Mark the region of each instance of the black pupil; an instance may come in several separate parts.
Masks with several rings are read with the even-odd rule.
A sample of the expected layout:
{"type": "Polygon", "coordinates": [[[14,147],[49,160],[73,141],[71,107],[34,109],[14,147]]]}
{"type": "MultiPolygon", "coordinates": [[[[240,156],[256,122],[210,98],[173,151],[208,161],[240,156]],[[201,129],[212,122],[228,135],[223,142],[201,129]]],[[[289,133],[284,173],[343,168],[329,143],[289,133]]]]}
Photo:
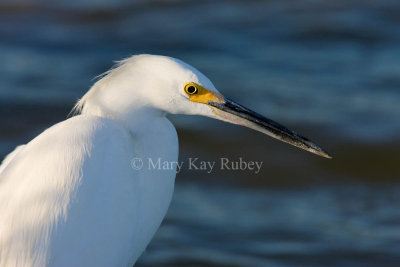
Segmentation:
{"type": "Polygon", "coordinates": [[[187,92],[191,94],[195,93],[196,92],[196,88],[194,86],[190,86],[187,88],[187,92]]]}

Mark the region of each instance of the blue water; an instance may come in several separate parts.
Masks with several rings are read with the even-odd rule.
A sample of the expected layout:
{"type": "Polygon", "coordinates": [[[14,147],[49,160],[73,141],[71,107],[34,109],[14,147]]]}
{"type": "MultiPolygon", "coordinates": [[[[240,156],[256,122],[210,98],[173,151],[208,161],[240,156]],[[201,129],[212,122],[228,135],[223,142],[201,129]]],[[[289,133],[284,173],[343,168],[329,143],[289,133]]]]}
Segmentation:
{"type": "Polygon", "coordinates": [[[179,133],[182,157],[201,156],[204,160],[225,157],[234,158],[243,157],[266,162],[259,176],[241,172],[203,174],[190,172],[178,175],[175,195],[165,221],[137,266],[367,266],[400,266],[400,172],[398,168],[400,144],[400,6],[399,0],[277,1],[242,0],[204,1],[197,0],[143,1],[55,1],[1,0],[0,9],[0,159],[19,144],[25,143],[51,125],[65,118],[75,101],[89,89],[95,77],[110,68],[114,61],[139,53],[163,54],[179,58],[198,68],[212,80],[217,88],[227,96],[275,120],[302,130],[334,155],[335,160],[325,161],[251,132],[191,117],[173,117],[179,133]]]}
{"type": "Polygon", "coordinates": [[[399,266],[400,258],[400,200],[399,187],[385,186],[380,187],[363,185],[320,187],[312,187],[293,190],[246,190],[234,188],[219,188],[202,185],[182,185],[177,187],[172,205],[165,221],[137,266],[277,266],[281,267],[306,266],[399,266]]]}

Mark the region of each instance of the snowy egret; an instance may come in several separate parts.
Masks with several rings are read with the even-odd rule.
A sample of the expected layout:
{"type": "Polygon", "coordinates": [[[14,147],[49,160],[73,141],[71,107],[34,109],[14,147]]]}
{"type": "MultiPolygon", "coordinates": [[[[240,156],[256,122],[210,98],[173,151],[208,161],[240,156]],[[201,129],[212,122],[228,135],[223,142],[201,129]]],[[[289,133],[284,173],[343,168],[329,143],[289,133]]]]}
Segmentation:
{"type": "Polygon", "coordinates": [[[220,94],[208,78],[194,68],[179,60],[165,56],[137,55],[122,61],[98,80],[93,86],[78,102],[74,109],[76,115],[49,128],[25,145],[19,146],[4,159],[0,168],[0,266],[76,266],[132,266],[144,250],[158,228],[169,206],[174,186],[175,170],[149,170],[144,168],[139,171],[131,167],[132,158],[148,158],[178,161],[178,142],[175,128],[166,117],[167,114],[188,114],[201,115],[249,127],[283,141],[324,157],[331,157],[314,143],[283,126],[256,113],[226,98],[220,94]]]}

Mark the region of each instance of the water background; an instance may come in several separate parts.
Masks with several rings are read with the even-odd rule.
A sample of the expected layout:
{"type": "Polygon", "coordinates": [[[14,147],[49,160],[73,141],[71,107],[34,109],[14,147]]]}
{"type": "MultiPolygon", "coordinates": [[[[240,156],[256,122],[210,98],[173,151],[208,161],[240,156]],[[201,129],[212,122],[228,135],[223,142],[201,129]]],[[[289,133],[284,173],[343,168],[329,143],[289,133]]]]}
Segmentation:
{"type": "Polygon", "coordinates": [[[210,78],[218,89],[227,96],[300,132],[328,150],[336,158],[329,162],[249,130],[203,118],[175,116],[171,118],[177,127],[180,140],[180,160],[185,161],[191,157],[217,161],[222,158],[264,161],[262,171],[258,175],[248,171],[215,171],[210,174],[185,170],[177,176],[176,193],[166,219],[137,266],[400,266],[400,260],[400,155],[400,2],[395,0],[283,1],[106,1],[16,1],[2,0],[0,6],[0,156],[6,155],[18,144],[25,143],[51,125],[65,118],[76,100],[86,92],[93,82],[94,77],[110,68],[114,61],[139,53],[163,54],[179,58],[196,67],[210,78]]]}

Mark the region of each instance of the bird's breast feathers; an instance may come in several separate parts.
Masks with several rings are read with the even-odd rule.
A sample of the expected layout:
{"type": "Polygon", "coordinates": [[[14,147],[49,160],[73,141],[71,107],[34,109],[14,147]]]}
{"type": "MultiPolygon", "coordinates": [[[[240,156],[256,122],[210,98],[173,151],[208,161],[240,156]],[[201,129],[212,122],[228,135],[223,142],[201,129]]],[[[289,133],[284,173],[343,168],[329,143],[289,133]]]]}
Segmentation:
{"type": "MultiPolygon", "coordinates": [[[[146,226],[139,223],[142,216],[157,216],[148,212],[144,206],[146,186],[153,187],[152,178],[131,168],[131,161],[135,156],[133,136],[122,125],[109,119],[80,115],[55,125],[47,130],[10,156],[0,169],[0,266],[122,266],[135,260],[139,255],[132,255],[132,251],[139,251],[145,249],[138,245],[148,242],[163,218],[152,218],[155,224],[146,226]],[[109,246],[115,246],[111,251],[109,246]]],[[[173,190],[171,186],[163,192],[168,203],[173,190]]]]}

